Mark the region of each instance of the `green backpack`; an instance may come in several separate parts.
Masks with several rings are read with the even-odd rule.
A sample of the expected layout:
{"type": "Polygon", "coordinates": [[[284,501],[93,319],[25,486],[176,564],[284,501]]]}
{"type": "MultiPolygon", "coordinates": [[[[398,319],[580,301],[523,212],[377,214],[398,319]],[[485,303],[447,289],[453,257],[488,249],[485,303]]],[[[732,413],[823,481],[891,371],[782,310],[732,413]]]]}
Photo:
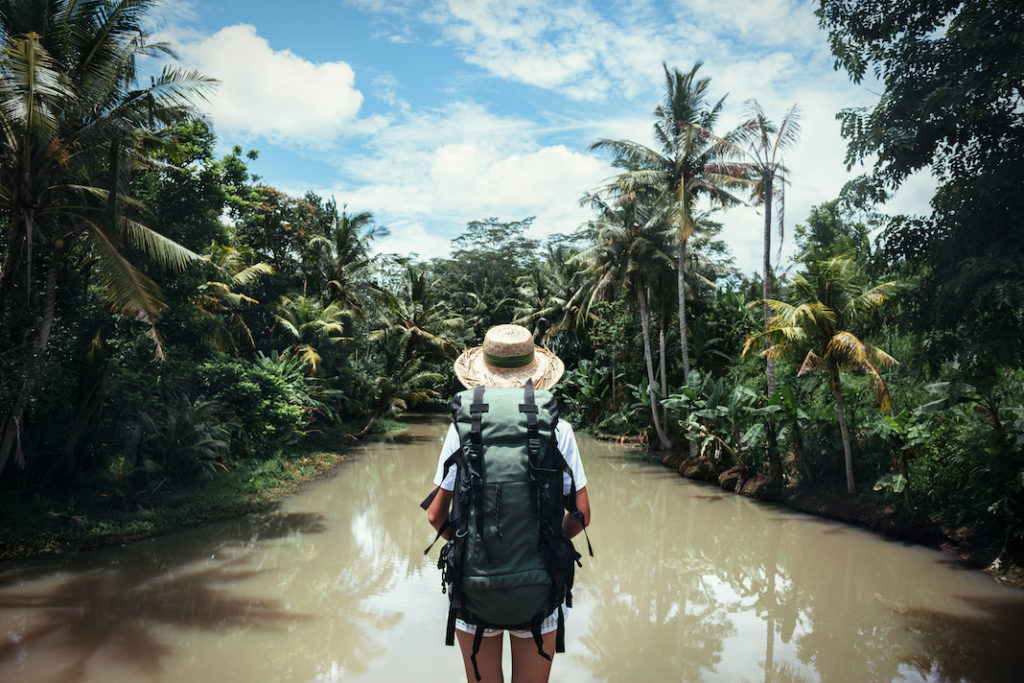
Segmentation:
{"type": "MultiPolygon", "coordinates": [[[[471,660],[479,681],[476,658],[485,628],[530,630],[541,656],[551,659],[543,650],[541,623],[557,608],[556,652],[564,652],[564,619],[562,604],[571,608],[574,571],[580,557],[561,525],[566,509],[582,522],[582,515],[575,505],[575,480],[568,496],[563,496],[563,471],[573,475],[556,444],[557,402],[548,391],[535,391],[530,381],[524,389],[478,388],[458,393],[451,402],[453,422],[459,434],[460,446],[444,464],[445,476],[452,465],[458,467],[450,517],[437,536],[450,526],[453,538],[443,547],[438,565],[442,572],[442,589],[451,597],[445,644],[453,645],[456,618],[477,625],[471,660]]],[[[426,509],[436,494],[436,490],[420,505],[426,509]]]]}

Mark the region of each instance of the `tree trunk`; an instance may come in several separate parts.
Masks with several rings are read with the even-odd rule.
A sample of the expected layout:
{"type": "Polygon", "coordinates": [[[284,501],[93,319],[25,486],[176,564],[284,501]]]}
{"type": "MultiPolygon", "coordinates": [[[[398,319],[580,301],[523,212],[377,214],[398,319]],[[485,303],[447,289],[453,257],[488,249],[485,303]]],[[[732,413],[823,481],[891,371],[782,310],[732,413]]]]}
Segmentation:
{"type": "Polygon", "coordinates": [[[652,419],[662,450],[669,450],[673,446],[663,431],[659,416],[658,406],[654,396],[654,389],[656,382],[654,373],[650,339],[650,324],[645,293],[641,287],[636,287],[636,293],[640,308],[645,361],[648,376],[649,388],[648,392],[652,415],[652,419]]]}
{"type": "Polygon", "coordinates": [[[3,257],[0,261],[0,317],[2,317],[6,308],[6,303],[8,292],[12,278],[12,271],[14,267],[15,255],[15,250],[14,243],[16,239],[15,235],[9,232],[7,236],[3,257]]]}
{"type": "MultiPolygon", "coordinates": [[[[668,322],[664,313],[659,305],[659,367],[661,396],[665,398],[668,394],[666,362],[666,329],[668,322]]],[[[667,425],[667,409],[663,404],[661,418],[663,424],[667,425]]]]}
{"type": "Polygon", "coordinates": [[[681,353],[683,368],[683,383],[688,385],[690,369],[690,362],[688,348],[688,339],[686,323],[686,300],[685,277],[685,264],[688,239],[681,240],[677,259],[678,301],[681,353]]]}
{"type": "Polygon", "coordinates": [[[774,494],[781,494],[783,483],[781,458],[779,450],[777,435],[777,425],[775,416],[771,414],[768,418],[767,442],[770,486],[774,494]]]}
{"type": "Polygon", "coordinates": [[[617,348],[614,344],[611,351],[611,403],[613,412],[617,411],[617,406],[618,402],[617,397],[617,368],[616,364],[617,348]]]}
{"type": "Polygon", "coordinates": [[[0,440],[0,475],[4,469],[16,442],[18,446],[15,457],[16,464],[22,469],[26,466],[20,446],[20,440],[23,414],[36,384],[35,365],[41,361],[47,346],[55,313],[55,299],[57,279],[62,253],[59,249],[53,254],[48,270],[42,318],[25,380],[13,407],[2,427],[2,440],[0,440]]]}
{"type": "MultiPolygon", "coordinates": [[[[688,238],[680,240],[677,264],[678,290],[678,306],[683,372],[683,383],[688,385],[690,372],[690,362],[688,348],[688,339],[686,321],[686,299],[685,276],[685,266],[688,238]]],[[[698,445],[695,441],[689,440],[689,453],[691,458],[698,458],[698,445]]]]}
{"type": "Polygon", "coordinates": [[[844,460],[846,476],[847,493],[853,494],[856,490],[854,480],[851,445],[845,414],[845,410],[838,369],[833,367],[831,371],[834,385],[834,391],[844,450],[844,460]]]}
{"type": "Polygon", "coordinates": [[[88,394],[80,408],[75,423],[67,440],[58,457],[39,481],[38,489],[44,488],[55,474],[59,471],[71,454],[76,450],[78,442],[92,417],[105,401],[107,395],[106,390],[110,373],[108,369],[104,369],[100,377],[88,394]]]}
{"type": "MultiPolygon", "coordinates": [[[[770,313],[769,307],[765,300],[772,298],[770,285],[771,277],[770,259],[771,243],[771,228],[772,194],[773,177],[769,175],[765,180],[765,211],[763,257],[763,285],[762,290],[763,298],[762,305],[765,329],[767,331],[769,327],[770,313]]],[[[776,391],[775,368],[773,359],[767,357],[767,394],[769,398],[773,397],[776,391]]]]}
{"type": "Polygon", "coordinates": [[[368,434],[377,420],[384,412],[382,408],[378,407],[366,425],[355,435],[357,438],[361,438],[368,434]]]}

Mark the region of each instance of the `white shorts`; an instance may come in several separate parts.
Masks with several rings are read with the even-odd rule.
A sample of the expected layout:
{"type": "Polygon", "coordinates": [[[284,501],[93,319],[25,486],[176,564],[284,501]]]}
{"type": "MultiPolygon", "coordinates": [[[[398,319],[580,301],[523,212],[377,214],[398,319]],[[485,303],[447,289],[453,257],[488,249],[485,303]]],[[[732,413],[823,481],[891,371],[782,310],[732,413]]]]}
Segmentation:
{"type": "MultiPolygon", "coordinates": [[[[542,635],[549,633],[557,629],[558,613],[557,607],[541,624],[540,630],[542,635]]],[[[477,625],[470,624],[460,619],[456,619],[456,629],[475,636],[477,625]]],[[[530,630],[509,630],[510,635],[519,638],[532,638],[533,636],[530,630]]],[[[488,628],[484,630],[483,637],[489,637],[501,635],[506,629],[494,629],[488,628]]],[[[563,619],[568,619],[568,610],[563,607],[563,619]]]]}

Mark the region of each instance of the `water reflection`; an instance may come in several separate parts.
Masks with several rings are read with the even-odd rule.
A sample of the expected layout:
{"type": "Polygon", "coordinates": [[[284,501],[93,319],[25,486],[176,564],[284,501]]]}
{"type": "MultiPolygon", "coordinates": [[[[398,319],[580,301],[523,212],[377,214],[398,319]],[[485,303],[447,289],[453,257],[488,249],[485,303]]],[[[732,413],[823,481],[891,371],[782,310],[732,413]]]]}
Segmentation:
{"type": "MultiPolygon", "coordinates": [[[[597,604],[587,634],[581,639],[589,652],[577,658],[594,680],[629,681],[639,671],[652,680],[877,681],[902,680],[1013,680],[1024,661],[1016,641],[1024,623],[1024,601],[1019,591],[1005,589],[980,574],[953,569],[946,558],[928,550],[881,539],[837,523],[811,518],[718,493],[715,489],[676,479],[659,468],[633,462],[625,475],[602,476],[591,484],[596,510],[612,509],[613,516],[598,515],[604,551],[586,577],[589,595],[597,604]]],[[[609,474],[623,469],[619,458],[609,456],[609,474]]]]}
{"type": "MultiPolygon", "coordinates": [[[[408,433],[367,446],[335,478],[314,484],[274,512],[157,539],[131,547],[30,564],[0,572],[0,681],[254,680],[459,681],[462,668],[457,650],[442,646],[446,598],[439,593],[435,558],[421,555],[432,534],[416,504],[428,487],[446,424],[433,418],[416,421],[408,433]]],[[[1024,621],[1022,592],[1006,589],[934,552],[877,538],[846,526],[755,503],[681,478],[623,448],[581,437],[595,519],[591,535],[597,554],[578,573],[577,606],[568,622],[567,654],[556,658],[553,681],[765,681],[1014,680],[1024,663],[1018,641],[1024,621]]]]}

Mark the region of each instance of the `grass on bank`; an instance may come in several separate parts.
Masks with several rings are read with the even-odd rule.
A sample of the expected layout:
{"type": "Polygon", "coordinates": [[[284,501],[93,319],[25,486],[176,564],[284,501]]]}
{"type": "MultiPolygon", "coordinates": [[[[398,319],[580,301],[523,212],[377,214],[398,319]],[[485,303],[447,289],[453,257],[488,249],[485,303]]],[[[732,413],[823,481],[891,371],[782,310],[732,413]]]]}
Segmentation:
{"type": "MultiPolygon", "coordinates": [[[[115,495],[107,488],[78,488],[68,491],[39,494],[29,499],[8,495],[0,499],[0,562],[7,563],[35,557],[119,545],[175,531],[265,510],[296,490],[302,483],[328,476],[338,464],[352,459],[326,437],[306,439],[301,449],[263,460],[251,459],[236,461],[226,470],[220,470],[209,476],[164,485],[152,491],[140,491],[115,495]]],[[[395,420],[382,419],[375,425],[374,434],[392,433],[404,430],[407,426],[395,420]]]]}

